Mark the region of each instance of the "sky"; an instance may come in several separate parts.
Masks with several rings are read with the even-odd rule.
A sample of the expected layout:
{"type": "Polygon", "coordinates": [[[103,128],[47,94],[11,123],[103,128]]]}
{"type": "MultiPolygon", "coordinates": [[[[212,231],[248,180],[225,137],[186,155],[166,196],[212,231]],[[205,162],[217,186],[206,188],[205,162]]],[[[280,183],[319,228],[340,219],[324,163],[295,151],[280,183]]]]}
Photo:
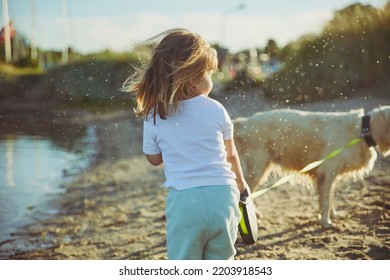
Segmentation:
{"type": "MultiPolygon", "coordinates": [[[[212,44],[217,43],[227,48],[234,53],[244,49],[264,47],[269,39],[274,39],[280,47],[309,33],[319,34],[322,30],[324,24],[332,18],[334,12],[357,2],[364,4],[369,4],[377,8],[382,8],[388,0],[274,0],[268,1],[260,0],[105,0],[7,0],[9,17],[14,23],[15,29],[43,49],[55,49],[60,50],[68,46],[82,53],[97,52],[106,49],[114,51],[128,51],[136,44],[170,28],[186,28],[201,35],[212,44]]],[[[1,7],[0,24],[4,24],[3,6],[1,7]]]]}

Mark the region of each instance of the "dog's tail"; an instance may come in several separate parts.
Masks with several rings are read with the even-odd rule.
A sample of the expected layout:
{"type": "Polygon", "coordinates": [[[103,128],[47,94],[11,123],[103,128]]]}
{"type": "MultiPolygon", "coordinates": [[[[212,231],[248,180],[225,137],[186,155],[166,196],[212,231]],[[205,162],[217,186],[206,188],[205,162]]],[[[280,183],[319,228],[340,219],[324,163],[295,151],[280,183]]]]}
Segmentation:
{"type": "Polygon", "coordinates": [[[235,146],[239,155],[240,155],[240,160],[243,170],[246,171],[247,169],[247,164],[245,160],[244,160],[248,151],[246,140],[246,138],[243,130],[242,127],[244,125],[242,121],[245,119],[243,118],[239,118],[234,120],[233,119],[234,129],[234,140],[235,146]]]}
{"type": "Polygon", "coordinates": [[[244,137],[242,129],[243,124],[242,121],[246,118],[238,118],[234,120],[233,119],[234,131],[234,140],[237,147],[239,153],[243,152],[242,150],[241,152],[241,147],[245,146],[243,142],[245,138],[244,137]]]}
{"type": "Polygon", "coordinates": [[[241,129],[244,125],[245,120],[248,118],[240,117],[233,120],[232,120],[234,127],[234,135],[238,137],[242,137],[242,129],[241,129]]]}

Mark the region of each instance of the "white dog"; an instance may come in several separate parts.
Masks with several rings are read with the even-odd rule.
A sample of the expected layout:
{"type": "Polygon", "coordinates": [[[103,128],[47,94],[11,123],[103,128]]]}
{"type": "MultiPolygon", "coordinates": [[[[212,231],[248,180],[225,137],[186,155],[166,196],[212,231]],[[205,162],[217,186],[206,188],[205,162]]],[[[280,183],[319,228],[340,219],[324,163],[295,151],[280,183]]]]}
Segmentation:
{"type": "Polygon", "coordinates": [[[384,156],[390,155],[390,106],[384,106],[369,112],[365,117],[362,109],[337,113],[309,112],[285,109],[257,113],[247,118],[239,118],[234,120],[236,145],[239,152],[248,183],[253,191],[267,179],[272,166],[278,166],[285,171],[299,171],[310,163],[323,159],[334,150],[343,147],[353,139],[360,137],[364,139],[356,144],[346,148],[338,155],[326,161],[306,174],[317,188],[319,195],[319,203],[321,214],[321,224],[325,229],[333,225],[330,216],[336,214],[333,203],[334,184],[335,180],[356,177],[361,178],[372,170],[377,156],[374,146],[384,156]]]}

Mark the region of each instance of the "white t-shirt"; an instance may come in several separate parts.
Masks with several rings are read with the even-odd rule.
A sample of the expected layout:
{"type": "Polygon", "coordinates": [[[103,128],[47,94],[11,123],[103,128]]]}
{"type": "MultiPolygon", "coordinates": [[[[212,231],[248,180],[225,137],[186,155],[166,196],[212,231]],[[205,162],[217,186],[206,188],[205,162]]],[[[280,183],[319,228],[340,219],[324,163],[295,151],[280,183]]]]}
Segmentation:
{"type": "Polygon", "coordinates": [[[177,113],[168,116],[166,120],[162,120],[157,115],[155,126],[153,116],[149,116],[144,122],[143,149],[144,153],[151,155],[162,153],[166,180],[164,184],[166,187],[170,187],[180,190],[201,186],[216,185],[231,185],[236,186],[235,175],[231,170],[231,164],[227,161],[224,140],[228,140],[233,138],[233,125],[229,116],[225,108],[217,101],[203,95],[199,95],[190,99],[180,102],[177,113]]]}

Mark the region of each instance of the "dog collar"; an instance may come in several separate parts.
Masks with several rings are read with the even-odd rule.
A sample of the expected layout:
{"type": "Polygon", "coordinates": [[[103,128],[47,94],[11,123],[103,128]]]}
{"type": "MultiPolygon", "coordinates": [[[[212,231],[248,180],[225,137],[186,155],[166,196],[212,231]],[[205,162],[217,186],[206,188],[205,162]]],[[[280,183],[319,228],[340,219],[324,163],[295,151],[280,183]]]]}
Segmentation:
{"type": "Polygon", "coordinates": [[[378,145],[372,137],[370,127],[370,115],[364,115],[362,118],[362,123],[361,136],[365,141],[368,146],[368,147],[372,147],[378,145]]]}

